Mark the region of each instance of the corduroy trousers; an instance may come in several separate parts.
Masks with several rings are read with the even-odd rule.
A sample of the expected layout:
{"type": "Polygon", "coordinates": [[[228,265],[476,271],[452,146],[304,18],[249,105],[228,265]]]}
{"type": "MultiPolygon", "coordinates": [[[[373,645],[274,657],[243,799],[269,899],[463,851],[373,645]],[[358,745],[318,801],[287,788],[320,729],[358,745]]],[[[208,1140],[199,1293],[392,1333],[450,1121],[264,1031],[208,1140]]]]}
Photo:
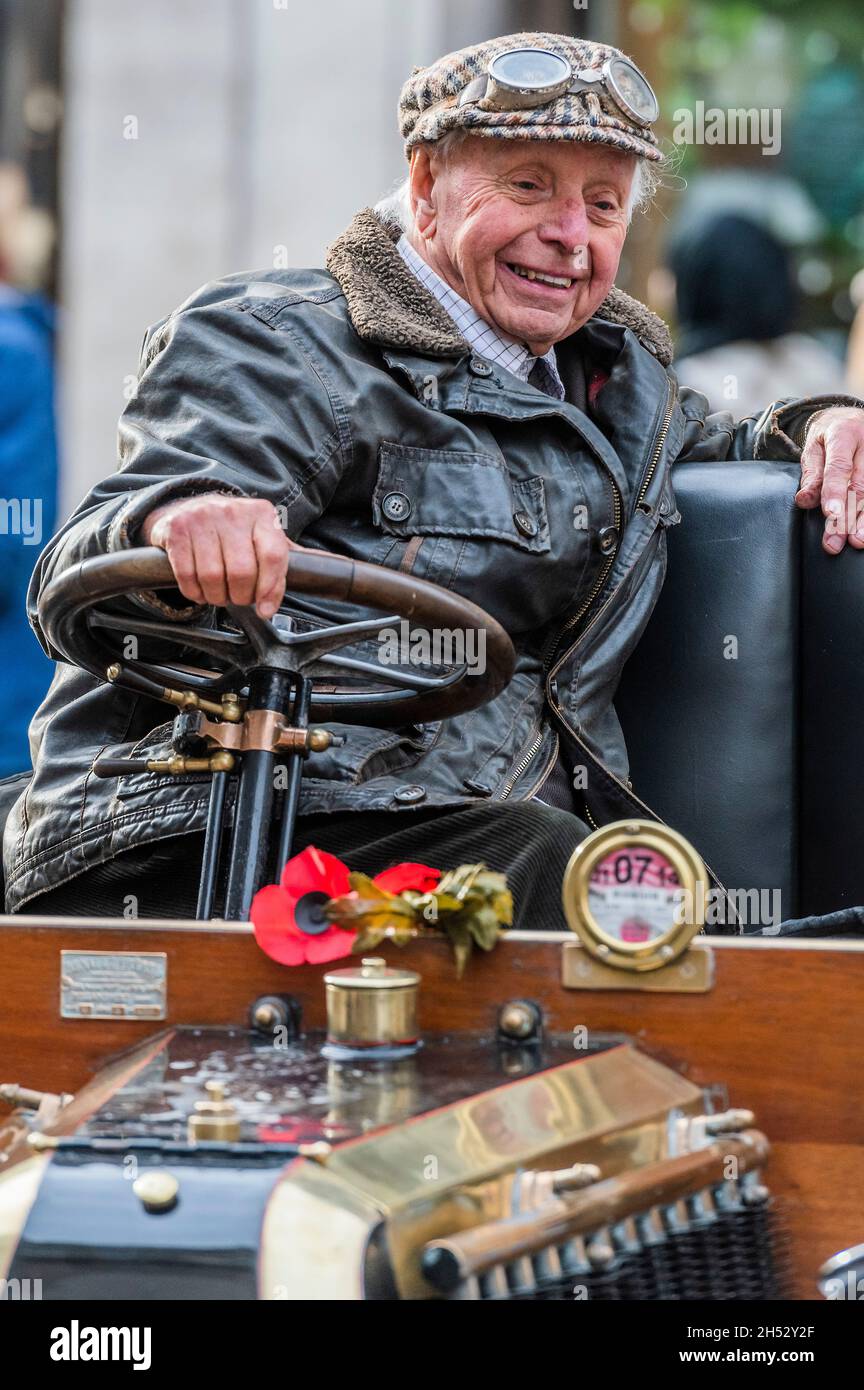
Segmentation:
{"type": "MultiPolygon", "coordinates": [[[[519,803],[490,803],[450,808],[317,815],[297,818],[293,853],[311,844],[342,859],[350,869],[374,874],[396,863],[410,860],[444,870],[466,863],[484,862],[489,868],[505,873],[514,899],[514,929],[566,930],[561,900],[562,876],[574,848],[589,834],[589,827],[574,814],[534,801],[519,803]]],[[[203,838],[198,834],[172,838],[130,851],[28,901],[27,914],[155,918],[195,918],[203,838]]],[[[214,915],[219,916],[224,882],[217,896],[214,915]]]]}

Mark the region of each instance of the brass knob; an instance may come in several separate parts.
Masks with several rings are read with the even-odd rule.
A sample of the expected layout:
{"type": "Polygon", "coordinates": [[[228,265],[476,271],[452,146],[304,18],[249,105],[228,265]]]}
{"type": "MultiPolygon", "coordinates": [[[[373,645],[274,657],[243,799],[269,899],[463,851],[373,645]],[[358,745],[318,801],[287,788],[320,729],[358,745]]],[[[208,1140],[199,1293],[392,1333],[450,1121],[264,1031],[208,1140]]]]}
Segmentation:
{"type": "Polygon", "coordinates": [[[273,1004],[265,1002],[257,1006],[253,1013],[253,1022],[255,1026],[263,1031],[270,1031],[276,1027],[279,1021],[279,1016],[275,1007],[273,1004]]]}
{"type": "Polygon", "coordinates": [[[541,1020],[540,1011],[531,1001],[516,999],[503,1004],[498,1016],[498,1030],[505,1039],[512,1041],[526,1041],[539,1035],[541,1020]]]}
{"type": "Polygon", "coordinates": [[[227,722],[241,722],[244,711],[244,707],[237,694],[232,692],[223,694],[222,699],[222,718],[227,722]]]}
{"type": "Polygon", "coordinates": [[[189,1116],[187,1129],[189,1141],[213,1140],[227,1142],[236,1142],[240,1136],[240,1120],[233,1101],[226,1096],[224,1083],[218,1080],[210,1080],[204,1084],[209,1099],[196,1102],[194,1112],[189,1116]]]}
{"type": "Polygon", "coordinates": [[[163,1170],[151,1170],[142,1174],[133,1182],[132,1189],[146,1211],[155,1214],[170,1211],[177,1203],[180,1184],[178,1179],[172,1174],[163,1170]]]}

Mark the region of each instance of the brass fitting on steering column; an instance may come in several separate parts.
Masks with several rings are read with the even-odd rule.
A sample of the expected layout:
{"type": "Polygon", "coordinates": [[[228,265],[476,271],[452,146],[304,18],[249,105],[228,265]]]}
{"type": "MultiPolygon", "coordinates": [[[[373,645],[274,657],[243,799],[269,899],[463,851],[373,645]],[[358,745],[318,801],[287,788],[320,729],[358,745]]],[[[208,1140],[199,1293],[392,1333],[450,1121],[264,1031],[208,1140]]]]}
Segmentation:
{"type": "Polygon", "coordinates": [[[238,723],[243,719],[244,706],[238,695],[233,692],[223,694],[219,703],[207,699],[191,691],[183,691],[159,685],[134,671],[128,670],[119,663],[114,663],[106,669],[106,677],[110,683],[117,683],[183,709],[200,711],[215,716],[228,723],[238,723]]]}
{"type": "Polygon", "coordinates": [[[151,772],[181,775],[185,773],[205,771],[214,772],[227,772],[233,769],[235,760],[231,753],[221,749],[207,757],[194,757],[175,755],[168,759],[154,759],[146,761],[146,769],[151,772]]]}

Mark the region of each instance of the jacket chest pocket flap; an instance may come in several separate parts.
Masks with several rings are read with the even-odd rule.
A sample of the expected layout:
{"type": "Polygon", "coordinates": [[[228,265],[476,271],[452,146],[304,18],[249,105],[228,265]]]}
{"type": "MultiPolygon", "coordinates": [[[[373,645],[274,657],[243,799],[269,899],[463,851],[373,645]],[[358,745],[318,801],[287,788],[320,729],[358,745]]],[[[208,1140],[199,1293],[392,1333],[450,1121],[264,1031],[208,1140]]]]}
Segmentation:
{"type": "Polygon", "coordinates": [[[449,535],[503,540],[527,551],[542,552],[551,549],[543,478],[538,476],[514,480],[502,459],[487,454],[422,448],[384,442],[379,446],[377,482],[373,496],[373,520],[387,533],[403,538],[427,535],[449,535]]]}

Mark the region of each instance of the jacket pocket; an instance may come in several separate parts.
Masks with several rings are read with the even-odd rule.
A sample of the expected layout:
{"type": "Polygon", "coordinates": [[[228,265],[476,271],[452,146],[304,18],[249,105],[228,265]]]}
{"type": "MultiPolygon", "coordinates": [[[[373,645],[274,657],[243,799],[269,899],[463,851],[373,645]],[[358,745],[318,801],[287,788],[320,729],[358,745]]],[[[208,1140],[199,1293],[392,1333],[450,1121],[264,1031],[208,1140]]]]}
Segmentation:
{"type": "Polygon", "coordinates": [[[385,441],[379,447],[377,481],[372,501],[374,522],[386,533],[407,541],[414,537],[439,536],[498,539],[528,552],[545,552],[551,549],[543,477],[537,476],[519,480],[512,477],[502,459],[479,453],[411,447],[385,441]]]}
{"type": "MultiPolygon", "coordinates": [[[[206,771],[178,774],[142,771],[124,774],[117,779],[115,786],[115,796],[120,801],[148,794],[161,789],[170,788],[180,797],[184,787],[208,788],[211,782],[211,774],[206,771]]],[[[141,738],[133,745],[110,750],[102,750],[104,754],[144,761],[149,760],[162,760],[172,756],[172,737],[174,721],[170,720],[154,729],[141,738]]]]}
{"type": "Polygon", "coordinates": [[[440,736],[441,722],[418,725],[405,725],[392,729],[381,729],[358,725],[343,725],[330,721],[327,728],[344,736],[344,743],[311,755],[304,765],[303,779],[358,784],[411,767],[432,748],[440,736]]]}

